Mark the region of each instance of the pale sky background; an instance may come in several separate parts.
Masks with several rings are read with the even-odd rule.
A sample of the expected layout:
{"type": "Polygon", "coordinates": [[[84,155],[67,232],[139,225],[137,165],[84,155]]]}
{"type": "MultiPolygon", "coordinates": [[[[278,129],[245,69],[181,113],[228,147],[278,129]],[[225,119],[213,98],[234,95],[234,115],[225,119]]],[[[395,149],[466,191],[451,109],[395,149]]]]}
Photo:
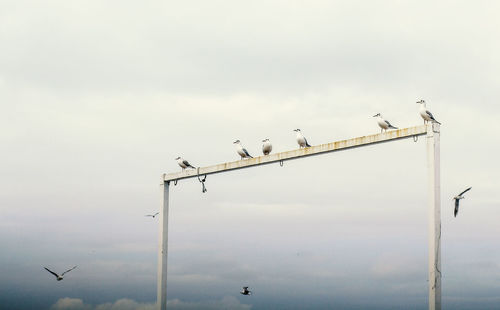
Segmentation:
{"type": "MultiPolygon", "coordinates": [[[[0,309],[67,309],[71,310],[152,309],[156,298],[158,220],[143,216],[160,210],[160,175],[181,170],[173,159],[181,155],[198,167],[239,159],[231,143],[239,138],[251,154],[259,154],[262,138],[271,138],[274,153],[297,147],[293,130],[300,127],[312,145],[376,133],[380,130],[371,116],[379,112],[399,128],[422,124],[416,101],[423,98],[441,123],[442,223],[442,289],[444,309],[497,309],[500,302],[500,193],[499,189],[500,127],[500,4],[494,1],[4,1],[0,1],[0,309]],[[462,202],[458,218],[453,218],[453,196],[468,186],[474,187],[462,202]],[[59,283],[43,267],[60,271],[79,265],[59,283]]],[[[205,195],[196,179],[182,181],[171,189],[168,297],[170,309],[427,309],[427,185],[425,138],[418,141],[407,140],[304,159],[207,177],[205,195]],[[243,285],[251,286],[254,296],[243,296],[238,293],[243,285]]]]}

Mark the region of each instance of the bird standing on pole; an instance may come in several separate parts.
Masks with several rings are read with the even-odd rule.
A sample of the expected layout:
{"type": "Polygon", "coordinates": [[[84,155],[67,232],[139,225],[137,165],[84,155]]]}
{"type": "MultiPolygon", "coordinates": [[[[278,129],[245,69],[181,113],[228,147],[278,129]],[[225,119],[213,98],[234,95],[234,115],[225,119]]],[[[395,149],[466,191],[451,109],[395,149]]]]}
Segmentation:
{"type": "Polygon", "coordinates": [[[190,168],[196,169],[195,167],[191,165],[188,161],[180,157],[175,158],[175,161],[176,159],[180,167],[184,170],[189,167],[190,168]]]}
{"type": "Polygon", "coordinates": [[[381,128],[381,132],[383,132],[383,130],[387,131],[387,129],[398,129],[398,128],[391,125],[389,121],[385,120],[381,115],[380,113],[377,114],[372,117],[377,117],[377,122],[380,128],[381,128]]]}
{"type": "Polygon", "coordinates": [[[244,149],[240,141],[240,140],[237,140],[232,143],[235,144],[236,150],[237,152],[240,156],[242,160],[245,158],[253,158],[248,152],[245,148],[244,149]]]}
{"type": "Polygon", "coordinates": [[[419,112],[421,116],[424,120],[424,124],[428,122],[429,121],[441,124],[441,123],[437,121],[434,117],[431,112],[426,109],[426,105],[425,100],[419,100],[421,101],[416,102],[420,104],[419,112]]]}
{"type": "Polygon", "coordinates": [[[297,134],[296,135],[297,144],[298,143],[300,148],[305,147],[311,147],[311,145],[309,145],[306,138],[302,134],[300,129],[296,129],[294,130],[297,134]]]}
{"type": "Polygon", "coordinates": [[[272,145],[267,137],[266,139],[262,140],[263,144],[262,149],[264,155],[269,155],[271,153],[272,149],[272,145]]]}

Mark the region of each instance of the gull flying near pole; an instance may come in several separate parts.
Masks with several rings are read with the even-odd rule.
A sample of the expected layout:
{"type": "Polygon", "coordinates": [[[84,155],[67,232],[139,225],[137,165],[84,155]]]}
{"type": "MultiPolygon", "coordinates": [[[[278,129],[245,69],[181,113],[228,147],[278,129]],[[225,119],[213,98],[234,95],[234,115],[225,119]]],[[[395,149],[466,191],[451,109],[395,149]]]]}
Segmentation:
{"type": "Polygon", "coordinates": [[[232,143],[235,144],[236,150],[239,155],[240,155],[241,159],[249,158],[253,158],[248,152],[245,148],[244,149],[240,141],[240,140],[237,140],[232,143]]]}
{"type": "Polygon", "coordinates": [[[383,130],[387,131],[387,129],[398,129],[398,128],[391,125],[389,121],[385,120],[381,115],[380,113],[377,114],[372,117],[377,117],[377,122],[380,128],[381,128],[381,132],[383,132],[383,130]]]}
{"type": "Polygon", "coordinates": [[[459,209],[459,201],[462,199],[464,199],[463,194],[464,194],[472,188],[470,187],[468,188],[453,198],[455,201],[454,216],[456,217],[457,214],[459,209]]]}
{"type": "Polygon", "coordinates": [[[441,123],[437,121],[429,110],[427,110],[425,100],[419,100],[421,101],[416,102],[420,104],[419,112],[421,116],[424,120],[424,124],[428,122],[429,121],[441,124],[441,123]]]}
{"type": "Polygon", "coordinates": [[[174,159],[178,161],[177,162],[182,169],[183,170],[184,170],[189,167],[190,168],[196,169],[195,167],[191,165],[188,161],[180,157],[178,157],[174,159]]]}
{"type": "Polygon", "coordinates": [[[45,269],[56,277],[57,281],[59,281],[63,280],[63,278],[64,274],[65,274],[72,270],[76,268],[78,266],[74,266],[74,267],[64,272],[60,275],[59,275],[56,273],[50,270],[46,267],[44,267],[45,269]]]}
{"type": "Polygon", "coordinates": [[[154,213],[156,214],[150,215],[145,215],[145,217],[150,217],[155,218],[157,214],[158,216],[159,212],[154,213]]]}
{"type": "Polygon", "coordinates": [[[269,155],[271,153],[272,149],[272,145],[267,137],[266,139],[262,140],[263,144],[262,149],[264,155],[269,155]]]}
{"type": "Polygon", "coordinates": [[[306,138],[302,134],[300,129],[296,129],[294,130],[297,134],[296,135],[297,144],[298,143],[300,148],[305,147],[311,147],[311,145],[309,145],[306,138]]]}
{"type": "Polygon", "coordinates": [[[252,293],[249,289],[248,291],[248,287],[243,287],[241,292],[240,290],[240,294],[245,295],[251,295],[252,293]]]}

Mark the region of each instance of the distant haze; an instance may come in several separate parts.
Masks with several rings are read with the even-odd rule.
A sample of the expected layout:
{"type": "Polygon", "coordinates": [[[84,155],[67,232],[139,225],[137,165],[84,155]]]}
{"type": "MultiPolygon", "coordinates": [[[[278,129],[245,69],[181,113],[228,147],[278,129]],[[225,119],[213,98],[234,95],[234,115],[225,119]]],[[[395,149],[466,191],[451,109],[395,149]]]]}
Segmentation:
{"type": "MultiPolygon", "coordinates": [[[[499,187],[500,86],[500,4],[494,1],[146,1],[3,1],[0,5],[0,308],[4,310],[45,309],[50,310],[155,309],[158,236],[158,218],[144,217],[160,210],[161,174],[181,170],[174,159],[180,155],[195,166],[206,166],[239,159],[232,142],[239,139],[252,156],[260,156],[262,139],[270,138],[274,153],[298,148],[293,130],[299,127],[312,145],[381,132],[372,115],[380,113],[399,129],[423,124],[416,102],[422,98],[441,124],[442,264],[443,309],[498,309],[500,280],[500,194],[499,187]],[[461,202],[459,215],[454,219],[452,197],[469,186],[473,188],[461,202]],[[43,267],[60,272],[79,265],[59,283],[43,267]]],[[[427,309],[427,181],[425,136],[415,142],[410,139],[277,164],[208,176],[204,195],[197,179],[184,180],[171,187],[168,274],[168,309],[427,309]],[[249,286],[254,295],[239,295],[242,286],[249,286]]]]}

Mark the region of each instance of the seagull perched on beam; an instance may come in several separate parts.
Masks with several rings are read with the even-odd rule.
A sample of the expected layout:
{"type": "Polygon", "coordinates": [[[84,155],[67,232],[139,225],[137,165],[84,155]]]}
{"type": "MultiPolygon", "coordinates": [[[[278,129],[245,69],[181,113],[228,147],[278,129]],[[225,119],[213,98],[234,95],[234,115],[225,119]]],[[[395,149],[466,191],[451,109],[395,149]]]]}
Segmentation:
{"type": "Polygon", "coordinates": [[[253,158],[248,152],[245,148],[244,149],[240,141],[240,140],[237,140],[232,143],[235,144],[236,150],[237,152],[240,156],[242,160],[246,158],[253,158]]]}
{"type": "Polygon", "coordinates": [[[297,133],[296,136],[297,143],[298,143],[300,148],[305,147],[311,147],[311,145],[309,145],[306,139],[301,132],[301,131],[302,130],[298,129],[293,130],[297,133]]]}
{"type": "Polygon", "coordinates": [[[184,170],[189,167],[190,168],[196,169],[195,167],[191,165],[188,161],[180,157],[178,157],[174,159],[177,160],[178,165],[184,170]]]}
{"type": "Polygon", "coordinates": [[[145,217],[150,217],[155,218],[157,214],[158,216],[159,212],[154,213],[156,214],[150,215],[145,215],[145,217]]]}
{"type": "Polygon", "coordinates": [[[391,125],[389,121],[385,120],[381,115],[380,113],[377,114],[372,117],[377,117],[377,122],[380,128],[381,128],[381,132],[383,132],[383,130],[387,131],[387,129],[398,129],[398,128],[391,125]]]}
{"type": "Polygon", "coordinates": [[[431,112],[426,109],[426,105],[425,100],[419,100],[421,101],[416,102],[420,104],[419,112],[421,116],[424,120],[424,124],[425,124],[430,121],[433,122],[440,124],[442,124],[441,123],[437,121],[434,117],[431,112]]]}
{"type": "Polygon", "coordinates": [[[262,140],[263,144],[262,149],[264,155],[269,155],[271,153],[272,149],[272,145],[267,137],[266,139],[262,140]]]}
{"type": "Polygon", "coordinates": [[[463,194],[464,194],[472,188],[470,187],[468,188],[453,198],[455,201],[454,216],[456,217],[457,214],[459,209],[459,201],[462,199],[464,199],[463,194]]]}
{"type": "Polygon", "coordinates": [[[64,274],[65,274],[72,270],[76,268],[78,266],[74,266],[74,267],[64,272],[60,275],[59,275],[56,273],[50,270],[46,267],[44,267],[45,269],[56,277],[57,281],[59,281],[63,280],[63,278],[64,274]]]}
{"type": "Polygon", "coordinates": [[[245,295],[251,295],[252,293],[249,289],[248,291],[248,287],[243,287],[241,292],[240,290],[240,294],[245,295]]]}

